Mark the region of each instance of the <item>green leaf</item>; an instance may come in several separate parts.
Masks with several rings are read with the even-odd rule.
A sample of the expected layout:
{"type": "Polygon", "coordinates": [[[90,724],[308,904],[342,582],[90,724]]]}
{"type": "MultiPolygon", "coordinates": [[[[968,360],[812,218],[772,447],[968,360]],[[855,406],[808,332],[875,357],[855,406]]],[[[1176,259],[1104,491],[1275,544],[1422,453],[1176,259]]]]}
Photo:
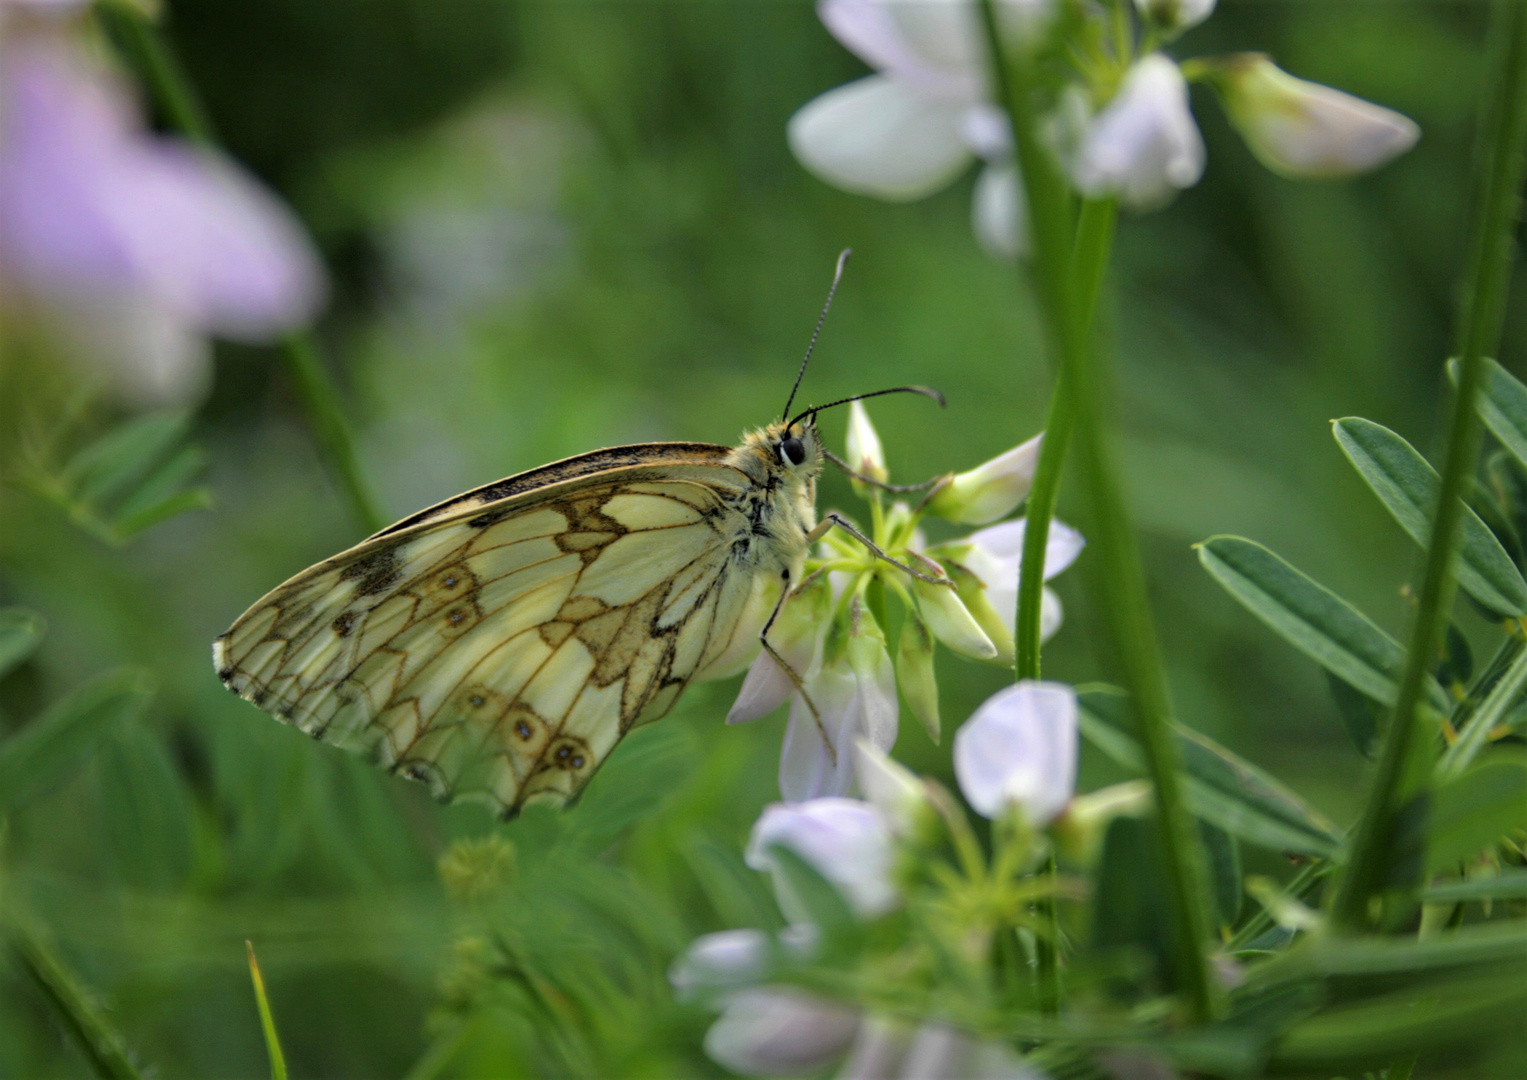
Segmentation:
{"type": "MultiPolygon", "coordinates": [[[[1273,777],[1204,736],[1174,724],[1177,745],[1186,773],[1185,791],[1193,813],[1246,842],[1266,848],[1325,857],[1335,852],[1341,839],[1331,824],[1273,777]]],[[[1082,687],[1078,696],[1081,707],[1080,724],[1083,735],[1116,762],[1140,775],[1144,773],[1144,759],[1133,733],[1134,725],[1126,696],[1113,688],[1082,687]]]]}
{"type": "Polygon", "coordinates": [[[1238,919],[1244,891],[1239,847],[1236,838],[1210,822],[1200,819],[1198,823],[1200,836],[1206,856],[1209,883],[1212,895],[1212,910],[1216,913],[1219,925],[1226,928],[1233,927],[1238,919]]]}
{"type": "Polygon", "coordinates": [[[118,540],[126,540],[150,527],[192,510],[209,508],[214,504],[210,489],[199,487],[178,493],[131,514],[118,515],[110,524],[111,531],[118,540]]]}
{"type": "Polygon", "coordinates": [[[152,694],[147,674],[133,669],[120,669],[94,679],[80,687],[0,745],[0,809],[13,807],[52,785],[64,773],[75,766],[101,735],[138,717],[152,694]]]}
{"type": "MultiPolygon", "coordinates": [[[[1527,466],[1527,388],[1493,359],[1487,357],[1483,359],[1485,377],[1477,407],[1478,412],[1491,432],[1516,459],[1527,466]]],[[[1448,375],[1456,387],[1459,370],[1459,358],[1449,359],[1447,366],[1448,375]]]]}
{"type": "Polygon", "coordinates": [[[1448,871],[1494,844],[1506,833],[1527,826],[1527,759],[1512,758],[1488,761],[1437,787],[1432,795],[1427,856],[1429,872],[1448,871]]]}
{"type": "Polygon", "coordinates": [[[1376,738],[1381,720],[1378,706],[1370,699],[1328,671],[1326,675],[1328,686],[1344,727],[1354,745],[1362,755],[1371,759],[1375,756],[1376,738]]]}
{"type": "MultiPolygon", "coordinates": [[[[1423,548],[1429,543],[1432,515],[1440,490],[1440,477],[1422,455],[1400,436],[1375,422],[1351,416],[1334,422],[1335,436],[1344,453],[1403,529],[1423,548]]],[[[1460,587],[1490,610],[1506,616],[1527,616],[1527,584],[1499,541],[1471,508],[1464,507],[1456,573],[1460,587]]]]}
{"type": "Polygon", "coordinates": [[[190,410],[172,409],[143,415],[117,426],[73,456],[62,471],[62,478],[80,499],[89,502],[97,502],[122,492],[144,475],[187,434],[191,421],[190,410]]]}
{"type": "Polygon", "coordinates": [[[100,833],[122,882],[148,892],[168,893],[182,886],[191,874],[195,839],[191,795],[162,738],[140,724],[128,723],[103,738],[94,756],[95,790],[100,833]]]}
{"type": "Polygon", "coordinates": [[[0,678],[29,657],[39,645],[46,630],[46,623],[41,615],[21,607],[0,608],[0,678]]]}
{"type": "MultiPolygon", "coordinates": [[[[1405,655],[1403,647],[1354,607],[1260,544],[1240,537],[1224,535],[1205,540],[1198,548],[1201,564],[1230,594],[1279,635],[1326,670],[1375,701],[1394,706],[1405,655]]],[[[1451,707],[1441,686],[1427,679],[1427,702],[1444,715],[1451,707]]]]}

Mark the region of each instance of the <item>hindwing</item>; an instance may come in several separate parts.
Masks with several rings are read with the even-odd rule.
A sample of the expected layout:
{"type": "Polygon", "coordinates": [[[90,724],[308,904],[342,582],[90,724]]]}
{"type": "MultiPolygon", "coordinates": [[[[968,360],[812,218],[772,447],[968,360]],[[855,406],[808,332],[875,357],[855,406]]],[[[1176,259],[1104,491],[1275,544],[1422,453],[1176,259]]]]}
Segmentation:
{"type": "Polygon", "coordinates": [[[625,462],[577,473],[572,458],[562,473],[516,490],[517,477],[463,496],[415,516],[298,575],[252,606],[213,647],[219,675],[234,692],[322,741],[372,752],[383,766],[429,784],[438,798],[483,798],[508,817],[532,799],[563,803],[575,796],[628,729],[662,717],[696,672],[725,653],[735,636],[755,583],[731,558],[732,538],[747,525],[734,507],[751,481],[718,461],[725,448],[659,444],[598,453],[625,455],[625,462]]]}

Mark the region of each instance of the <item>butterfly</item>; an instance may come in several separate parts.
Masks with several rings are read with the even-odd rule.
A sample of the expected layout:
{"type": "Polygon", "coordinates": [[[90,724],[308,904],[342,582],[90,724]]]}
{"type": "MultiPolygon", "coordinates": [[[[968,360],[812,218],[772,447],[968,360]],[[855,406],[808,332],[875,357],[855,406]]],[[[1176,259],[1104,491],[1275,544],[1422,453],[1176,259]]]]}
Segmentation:
{"type": "MultiPolygon", "coordinates": [[[[222,682],[241,697],[321,741],[369,753],[385,769],[428,784],[436,798],[484,800],[505,819],[532,802],[571,802],[628,730],[664,717],[690,681],[734,673],[757,641],[773,654],[766,636],[814,542],[831,526],[843,527],[888,561],[869,539],[835,513],[816,520],[815,485],[825,459],[849,467],[823,448],[816,413],[858,398],[910,391],[943,399],[924,387],[896,387],[815,407],[786,420],[822,324],[820,319],[781,419],[746,434],[739,446],[676,442],[629,445],[585,453],[477,488],[412,515],[294,576],[259,600],[213,643],[214,664],[222,682]]],[[[848,252],[843,252],[828,297],[829,307],[848,252]]],[[[935,580],[898,562],[910,575],[935,580]]]]}

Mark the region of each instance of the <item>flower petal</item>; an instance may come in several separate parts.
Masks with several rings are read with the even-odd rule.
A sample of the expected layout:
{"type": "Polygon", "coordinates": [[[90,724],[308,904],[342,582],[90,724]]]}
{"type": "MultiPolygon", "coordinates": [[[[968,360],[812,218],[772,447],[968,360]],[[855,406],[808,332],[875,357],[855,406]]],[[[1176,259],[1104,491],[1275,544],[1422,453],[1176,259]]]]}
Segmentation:
{"type": "Polygon", "coordinates": [[[956,652],[978,659],[994,659],[998,654],[997,648],[965,607],[953,589],[914,579],[912,585],[919,612],[931,633],[941,642],[956,652]]]}
{"type": "Polygon", "coordinates": [[[954,766],[960,788],[971,807],[987,818],[996,818],[1013,805],[1021,809],[1030,825],[1043,828],[1063,810],[1074,790],[1077,748],[1077,705],[1074,691],[1067,685],[1026,680],[999,692],[987,700],[955,735],[954,766]]]}
{"type": "Polygon", "coordinates": [[[1151,54],[1134,63],[1114,99],[1094,118],[1082,142],[1072,173],[1079,191],[1093,198],[1116,194],[1122,202],[1137,209],[1149,209],[1165,204],[1178,190],[1194,185],[1203,173],[1205,149],[1190,110],[1186,82],[1176,64],[1161,54],[1151,54]]]}
{"type": "Polygon", "coordinates": [[[750,867],[771,872],[781,909],[792,922],[807,922],[805,908],[792,893],[787,879],[778,870],[772,849],[778,845],[791,849],[837,888],[856,913],[870,919],[894,908],[900,900],[890,877],[892,858],[891,831],[882,814],[871,804],[855,799],[828,797],[798,803],[769,805],[754,825],[744,859],[750,867]]]}
{"type": "Polygon", "coordinates": [[[682,956],[669,969],[669,980],[679,1000],[688,1000],[700,991],[732,988],[746,985],[762,976],[767,971],[769,956],[769,936],[758,929],[736,929],[703,935],[694,940],[682,956]]]}
{"type": "Polygon", "coordinates": [[[854,699],[859,685],[852,672],[843,666],[835,666],[809,677],[805,688],[818,712],[816,717],[800,694],[793,696],[781,753],[779,781],[782,798],[792,802],[807,800],[827,795],[845,795],[851,789],[854,773],[853,761],[849,750],[852,740],[845,736],[853,731],[853,715],[858,706],[854,699]]]}
{"type": "Polygon", "coordinates": [[[963,106],[921,97],[907,86],[884,76],[871,76],[824,93],[800,109],[788,122],[787,137],[793,153],[809,171],[828,183],[848,191],[894,201],[908,201],[924,197],[952,182],[972,159],[959,130],[963,106]]]}
{"type": "Polygon", "coordinates": [[[1026,200],[1020,185],[1016,167],[1012,163],[991,164],[981,171],[974,189],[972,207],[972,224],[975,235],[985,250],[999,258],[1012,259],[1027,255],[1029,248],[1029,230],[1026,200]]]}
{"type": "Polygon", "coordinates": [[[861,1019],[858,1010],[794,989],[762,988],[738,992],[730,999],[721,1017],[711,1026],[704,1039],[704,1050],[714,1061],[736,1072],[759,1076],[801,1075],[821,1069],[844,1053],[852,1043],[861,1019]]]}

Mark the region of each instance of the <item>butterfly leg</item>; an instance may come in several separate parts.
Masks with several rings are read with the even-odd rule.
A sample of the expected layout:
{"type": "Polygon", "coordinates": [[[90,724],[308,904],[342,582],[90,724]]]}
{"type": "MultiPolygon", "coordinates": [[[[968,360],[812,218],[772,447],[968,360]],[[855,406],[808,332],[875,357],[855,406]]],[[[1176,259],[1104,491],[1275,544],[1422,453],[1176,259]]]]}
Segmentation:
{"type": "Polygon", "coordinates": [[[893,558],[876,545],[873,541],[845,519],[835,513],[828,513],[820,523],[806,535],[808,545],[815,543],[831,528],[835,526],[842,529],[861,543],[876,557],[897,567],[912,576],[927,583],[955,588],[955,583],[949,578],[931,576],[893,558]]]}
{"type": "Polygon", "coordinates": [[[782,655],[777,652],[769,642],[767,636],[792,591],[790,570],[786,569],[782,573],[782,587],[780,597],[759,634],[759,639],[762,647],[791,681],[812,715],[830,759],[835,767],[837,761],[836,750],[827,734],[823,721],[800,676],[782,655]]]}

